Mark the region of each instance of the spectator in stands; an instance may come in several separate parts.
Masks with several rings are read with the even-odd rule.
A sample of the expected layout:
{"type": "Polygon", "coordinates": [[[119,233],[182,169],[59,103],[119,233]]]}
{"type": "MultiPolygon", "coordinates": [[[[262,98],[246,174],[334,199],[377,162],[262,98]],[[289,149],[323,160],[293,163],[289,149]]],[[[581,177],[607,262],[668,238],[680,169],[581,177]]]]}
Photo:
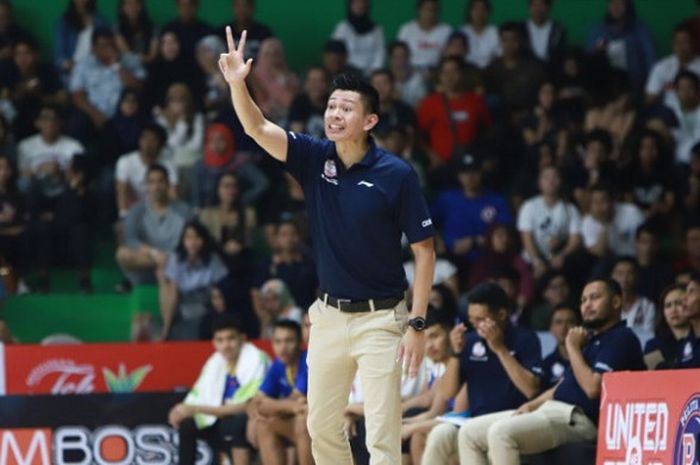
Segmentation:
{"type": "Polygon", "coordinates": [[[241,180],[240,193],[240,199],[243,205],[251,206],[266,192],[270,184],[266,176],[255,164],[250,158],[249,154],[241,151],[236,152],[234,137],[229,127],[221,123],[213,123],[206,130],[202,160],[196,160],[193,168],[192,191],[192,203],[198,207],[206,207],[216,203],[216,182],[223,173],[233,173],[241,180]]]}
{"type": "Polygon", "coordinates": [[[245,58],[257,59],[262,42],[267,39],[274,36],[273,31],[266,25],[257,21],[254,19],[255,9],[255,0],[231,0],[233,15],[233,19],[219,28],[223,38],[224,25],[230,25],[232,30],[233,37],[237,44],[240,39],[243,30],[247,31],[246,49],[245,58]]]}
{"type": "Polygon", "coordinates": [[[501,44],[499,40],[499,35],[497,27],[488,23],[489,17],[492,11],[492,3],[488,0],[471,0],[467,3],[465,18],[465,23],[460,30],[465,34],[468,39],[468,44],[469,48],[466,60],[482,69],[487,67],[493,60],[501,54],[501,44]]]}
{"type": "Polygon", "coordinates": [[[199,212],[199,220],[208,229],[209,233],[221,251],[228,267],[239,280],[245,279],[245,275],[250,272],[249,253],[252,246],[254,230],[257,222],[255,211],[252,207],[244,205],[241,199],[241,189],[237,175],[226,171],[218,179],[216,183],[217,203],[212,206],[204,208],[199,212]]]}
{"type": "Polygon", "coordinates": [[[145,77],[145,71],[135,55],[127,54],[121,54],[117,49],[113,33],[108,28],[96,28],[92,36],[92,53],[77,62],[71,74],[69,87],[73,104],[79,112],[75,114],[72,123],[72,132],[80,137],[86,137],[96,130],[101,130],[109,118],[116,113],[119,97],[125,87],[140,87],[145,77]]]}
{"type": "Polygon", "coordinates": [[[298,182],[288,173],[284,173],[284,181],[281,186],[282,190],[277,192],[268,204],[263,219],[263,232],[268,246],[272,248],[274,245],[277,224],[287,221],[291,221],[295,223],[299,231],[300,239],[303,244],[310,244],[310,234],[307,214],[305,204],[304,192],[298,182]]]}
{"type": "Polygon", "coordinates": [[[119,217],[124,218],[129,210],[134,204],[146,200],[148,187],[146,174],[151,166],[158,164],[162,166],[167,170],[170,190],[169,195],[172,199],[176,198],[176,187],[178,183],[177,171],[172,163],[162,158],[162,151],[165,146],[167,138],[165,131],[159,124],[149,123],[141,129],[138,141],[138,150],[120,156],[115,166],[116,195],[119,217]]]}
{"type": "Polygon", "coordinates": [[[644,130],[633,147],[631,164],[625,169],[627,177],[626,198],[637,205],[643,212],[647,218],[653,218],[668,219],[675,204],[675,182],[672,161],[672,154],[666,149],[663,138],[656,131],[644,130]]]}
{"type": "Polygon", "coordinates": [[[529,40],[529,47],[536,58],[546,62],[558,57],[564,50],[567,44],[567,37],[565,28],[558,21],[553,21],[550,17],[550,12],[553,0],[528,0],[530,17],[524,24],[529,40]]]}
{"type": "Polygon", "coordinates": [[[281,279],[269,279],[260,287],[259,298],[254,300],[254,309],[260,324],[260,338],[265,339],[272,339],[275,325],[275,323],[281,320],[291,320],[301,325],[303,314],[303,310],[297,306],[293,296],[291,294],[287,285],[281,279]]]}
{"type": "MultiPolygon", "coordinates": [[[[54,68],[50,64],[41,63],[38,44],[32,37],[24,36],[16,39],[12,48],[12,54],[7,61],[5,66],[0,66],[0,84],[8,93],[8,97],[17,113],[13,121],[13,130],[16,140],[22,139],[34,133],[34,121],[42,103],[48,101],[63,102],[67,100],[60,80],[54,68]]],[[[0,3],[1,11],[3,3],[0,3]]]]}
{"type": "MultiPolygon", "coordinates": [[[[177,246],[184,226],[191,215],[189,207],[184,203],[172,200],[169,193],[171,189],[168,170],[160,164],[151,164],[147,169],[145,178],[147,183],[147,198],[130,207],[124,218],[124,244],[117,247],[116,260],[131,284],[135,283],[152,282],[157,278],[162,279],[168,256],[177,246]]],[[[130,291],[130,285],[126,285],[124,291],[130,291]]]]}
{"type": "Polygon", "coordinates": [[[30,243],[38,269],[37,290],[43,294],[50,291],[49,268],[52,258],[59,256],[77,268],[79,289],[83,293],[91,293],[93,289],[90,277],[90,271],[92,248],[91,232],[95,205],[89,190],[88,167],[87,157],[81,155],[72,157],[62,172],[56,162],[46,164],[47,176],[40,180],[34,177],[28,195],[28,210],[30,219],[30,243]]]}
{"type": "Polygon", "coordinates": [[[700,212],[700,142],[694,145],[691,150],[689,166],[680,173],[677,180],[679,205],[684,218],[690,219],[694,221],[700,219],[697,212],[700,212]]]}
{"type": "Polygon", "coordinates": [[[225,52],[225,45],[221,38],[215,35],[211,34],[201,39],[197,44],[196,49],[196,57],[197,63],[204,75],[206,83],[206,88],[203,100],[203,108],[209,116],[215,116],[228,102],[228,87],[222,75],[217,63],[220,54],[225,52]]]}
{"type": "Polygon", "coordinates": [[[347,17],[337,24],[332,34],[333,39],[345,41],[348,52],[348,63],[353,66],[368,73],[383,66],[385,59],[386,51],[383,27],[372,20],[370,16],[370,0],[347,0],[347,17]]]}
{"type": "Polygon", "coordinates": [[[194,465],[196,461],[196,438],[202,438],[215,443],[223,443],[225,455],[237,465],[251,465],[251,446],[246,442],[247,406],[263,381],[269,364],[268,356],[247,340],[241,323],[232,315],[222,315],[214,321],[212,342],[216,351],[209,358],[204,365],[199,377],[183,402],[177,404],[170,411],[168,417],[169,424],[178,430],[178,449],[179,463],[185,465],[194,465]]]}
{"type": "Polygon", "coordinates": [[[632,329],[643,344],[653,336],[656,319],[656,307],[654,302],[638,294],[637,290],[638,286],[637,278],[638,274],[638,266],[635,260],[629,257],[618,258],[612,268],[610,277],[618,283],[622,291],[622,319],[626,321],[628,327],[632,329]]]}
{"type": "Polygon", "coordinates": [[[339,74],[345,73],[349,73],[357,75],[361,75],[363,73],[352,65],[348,63],[348,48],[343,40],[333,39],[326,42],[323,50],[322,61],[322,66],[332,78],[339,74]]]}
{"type": "Polygon", "coordinates": [[[25,246],[26,223],[23,203],[17,189],[17,175],[16,170],[8,156],[0,155],[0,257],[5,267],[9,267],[10,273],[15,276],[17,283],[16,294],[26,294],[29,290],[24,280],[28,267],[28,251],[25,246]]]}
{"type": "Polygon", "coordinates": [[[673,53],[655,63],[647,80],[645,89],[647,102],[651,103],[659,101],[668,102],[674,91],[674,80],[679,71],[688,70],[696,74],[700,75],[700,58],[696,53],[693,47],[693,39],[692,32],[687,28],[683,26],[676,26],[673,31],[672,48],[673,53]]]}
{"type": "Polygon", "coordinates": [[[534,106],[537,98],[537,92],[541,83],[545,80],[545,70],[539,62],[528,56],[526,43],[521,26],[514,22],[508,22],[501,25],[499,29],[500,46],[502,50],[502,56],[495,59],[491,62],[485,71],[485,82],[489,93],[499,97],[501,105],[516,117],[534,106]]]}
{"type": "Polygon", "coordinates": [[[193,164],[201,159],[204,136],[205,117],[196,107],[193,96],[186,84],[182,83],[173,83],[167,90],[164,104],[162,108],[158,107],[154,109],[156,123],[160,124],[165,129],[167,136],[167,148],[169,156],[178,170],[178,187],[180,198],[186,199],[190,197],[191,173],[193,164]]]}
{"type": "Polygon", "coordinates": [[[158,44],[158,40],[155,26],[152,21],[143,0],[119,0],[116,33],[116,42],[119,49],[122,53],[131,53],[137,55],[140,59],[142,63],[147,63],[153,60],[157,54],[158,44]]]}
{"type": "Polygon", "coordinates": [[[125,88],[121,94],[117,111],[113,117],[109,119],[105,126],[101,139],[100,152],[100,160],[102,165],[113,170],[120,155],[138,150],[141,132],[148,122],[141,100],[141,93],[132,88],[125,88]]]}
{"type": "Polygon", "coordinates": [[[581,325],[581,317],[577,310],[571,306],[566,304],[561,304],[554,307],[550,314],[549,332],[554,338],[556,342],[556,346],[552,352],[543,359],[542,366],[542,390],[548,389],[558,384],[563,378],[565,372],[570,366],[570,361],[566,346],[566,340],[569,330],[581,325]]]}
{"type": "MultiPolygon", "coordinates": [[[[443,398],[454,398],[462,384],[467,383],[470,415],[474,418],[466,421],[465,428],[472,422],[479,422],[480,417],[503,410],[516,408],[528,399],[534,398],[539,391],[541,371],[541,350],[539,340],[533,331],[510,325],[508,318],[509,301],[502,289],[493,283],[483,283],[471,290],[469,294],[469,321],[476,330],[465,334],[466,328],[464,324],[456,325],[450,335],[451,344],[454,355],[447,364],[446,372],[441,382],[440,390],[443,398]]],[[[447,465],[451,457],[456,455],[458,443],[458,428],[451,424],[441,424],[433,429],[428,436],[423,463],[433,465],[447,465]]],[[[462,463],[480,463],[476,460],[462,463]]]]}
{"type": "MultiPolygon", "coordinates": [[[[373,130],[377,134],[384,134],[388,133],[390,128],[398,126],[404,128],[408,137],[407,145],[413,145],[414,136],[417,125],[417,120],[415,111],[407,104],[396,97],[396,91],[394,83],[394,76],[387,68],[376,70],[371,74],[370,81],[371,85],[376,89],[379,97],[379,121],[373,130]]],[[[398,152],[399,156],[403,153],[398,152]]]]}
{"type": "Polygon", "coordinates": [[[557,90],[552,81],[546,80],[539,85],[537,102],[528,116],[526,116],[520,124],[522,134],[524,142],[530,147],[534,147],[544,142],[550,141],[555,137],[560,124],[556,120],[557,115],[554,111],[557,98],[557,90]]]}
{"type": "Polygon", "coordinates": [[[675,141],[676,148],[675,159],[676,164],[689,164],[691,151],[693,146],[700,141],[700,77],[691,71],[680,71],[676,77],[674,83],[677,98],[671,100],[669,107],[676,118],[676,126],[672,131],[675,141]]]}
{"type": "Polygon", "coordinates": [[[427,93],[427,88],[425,80],[421,73],[416,70],[411,63],[409,46],[404,42],[396,42],[391,43],[389,47],[388,67],[394,76],[395,80],[396,92],[400,99],[415,108],[427,93]]]}
{"type": "Polygon", "coordinates": [[[583,146],[583,153],[578,156],[569,164],[566,174],[566,184],[573,194],[573,199],[582,212],[588,212],[590,207],[589,189],[597,184],[607,184],[612,185],[620,179],[619,174],[611,158],[611,153],[613,149],[613,142],[610,133],[603,129],[596,129],[584,135],[583,146]]]}
{"type": "Polygon", "coordinates": [[[96,12],[96,0],[70,0],[62,16],[57,20],[54,30],[53,44],[54,50],[54,64],[66,82],[74,66],[80,61],[91,54],[91,41],[95,30],[109,26],[108,22],[103,16],[96,12]]]}
{"type": "Polygon", "coordinates": [[[455,258],[459,267],[464,269],[465,261],[473,261],[479,254],[481,249],[485,243],[486,233],[493,224],[512,225],[512,219],[509,207],[504,197],[499,194],[484,189],[482,182],[481,160],[472,155],[464,155],[457,165],[459,182],[462,188],[439,193],[433,205],[432,210],[433,221],[442,229],[445,245],[455,258]]]}
{"type": "Polygon", "coordinates": [[[417,5],[417,19],[403,24],[399,29],[397,40],[407,43],[411,54],[411,65],[420,70],[428,70],[438,64],[442,50],[446,43],[452,31],[452,27],[445,23],[439,23],[439,0],[418,0],[417,5]]]}
{"type": "Polygon", "coordinates": [[[418,124],[428,143],[428,152],[430,156],[430,162],[433,167],[439,167],[454,161],[463,154],[469,145],[474,143],[481,132],[491,126],[491,118],[483,96],[467,90],[463,86],[464,61],[459,58],[453,57],[443,59],[440,64],[438,74],[438,87],[440,91],[432,93],[421,102],[417,112],[418,118],[418,124]]]}
{"type": "Polygon", "coordinates": [[[570,329],[566,338],[566,347],[571,366],[566,370],[562,381],[536,398],[522,405],[516,410],[507,410],[467,421],[460,429],[456,442],[461,463],[485,463],[489,459],[493,464],[516,465],[521,463],[520,455],[538,453],[567,443],[594,440],[597,435],[597,423],[603,373],[615,371],[640,370],[644,367],[639,342],[631,331],[620,320],[621,293],[618,286],[607,281],[596,280],[584,287],[581,304],[584,326],[570,329]],[[588,330],[593,329],[592,336],[588,330]]]}
{"type": "Polygon", "coordinates": [[[594,26],[589,33],[587,41],[587,47],[589,51],[599,53],[605,56],[613,68],[625,71],[628,76],[634,90],[638,96],[642,93],[648,74],[656,59],[651,32],[645,22],[638,18],[632,0],[608,0],[608,6],[603,22],[594,26]]]}
{"type": "Polygon", "coordinates": [[[302,133],[306,133],[315,137],[321,138],[325,137],[323,118],[328,97],[329,87],[329,78],[325,69],[319,66],[315,66],[307,69],[303,90],[295,96],[291,103],[288,118],[288,126],[291,131],[302,133]]]}
{"type": "Polygon", "coordinates": [[[74,156],[85,153],[85,149],[80,142],[62,134],[62,115],[59,107],[51,105],[43,105],[37,115],[34,123],[38,133],[21,141],[18,146],[19,185],[20,191],[27,192],[32,184],[42,185],[47,196],[51,197],[51,184],[62,184],[62,180],[57,180],[54,174],[60,178],[71,162],[74,156]]]}
{"type": "Polygon", "coordinates": [[[13,48],[17,41],[21,39],[30,40],[34,41],[30,34],[21,26],[15,20],[12,2],[8,0],[2,0],[0,3],[0,60],[4,60],[11,59],[13,55],[13,48]]]}
{"type": "Polygon", "coordinates": [[[518,225],[525,251],[525,257],[532,266],[536,277],[540,277],[548,269],[562,270],[567,259],[577,252],[581,245],[581,219],[578,211],[575,206],[561,197],[561,176],[557,167],[553,166],[548,166],[541,169],[538,178],[540,194],[526,201],[518,212],[518,225]]]}
{"type": "Polygon", "coordinates": [[[553,270],[546,272],[538,281],[537,289],[538,287],[537,296],[530,307],[526,309],[521,319],[520,323],[534,330],[543,331],[549,329],[550,317],[554,309],[558,306],[569,304],[571,295],[571,284],[564,273],[553,270]]]}
{"type": "Polygon", "coordinates": [[[256,288],[252,290],[254,306],[259,296],[259,289],[263,283],[270,279],[277,278],[282,280],[288,287],[295,302],[302,308],[307,308],[315,300],[318,283],[314,264],[311,259],[303,249],[297,224],[286,219],[277,225],[271,258],[259,263],[255,273],[254,284],[256,288]]]}
{"type": "Polygon", "coordinates": [[[183,56],[191,64],[194,60],[195,47],[198,41],[212,32],[212,27],[208,24],[197,17],[199,5],[199,0],[176,0],[177,15],[174,19],[163,26],[163,30],[171,31],[175,33],[181,48],[180,50],[183,56]]]}
{"type": "MultiPolygon", "coordinates": [[[[147,78],[144,88],[144,106],[150,110],[154,106],[164,104],[168,87],[177,82],[186,83],[198,106],[205,93],[205,84],[202,70],[198,67],[193,57],[185,54],[182,49],[182,45],[176,32],[170,29],[163,29],[160,36],[158,54],[156,58],[148,64],[147,72],[147,78]]],[[[184,2],[191,2],[195,0],[180,0],[184,2]]]]}
{"type": "Polygon", "coordinates": [[[685,286],[674,284],[666,288],[661,294],[659,304],[662,311],[657,314],[654,337],[647,342],[644,347],[644,360],[647,368],[651,370],[669,368],[673,367],[680,348],[680,341],[687,337],[689,330],[688,322],[684,314],[685,286]]]}
{"type": "Polygon", "coordinates": [[[687,18],[681,23],[681,27],[687,28],[691,34],[693,47],[696,54],[700,54],[700,7],[696,14],[687,18]]]}
{"type": "Polygon", "coordinates": [[[637,228],[643,223],[644,217],[641,211],[633,204],[615,201],[612,193],[609,188],[603,185],[595,185],[590,190],[590,197],[591,201],[590,212],[582,219],[581,233],[584,245],[590,254],[596,257],[601,258],[612,256],[630,256],[635,254],[635,237],[637,228]]]}
{"type": "Polygon", "coordinates": [[[160,310],[163,323],[161,338],[173,340],[195,340],[199,337],[200,323],[206,312],[210,294],[210,288],[223,280],[229,272],[216,250],[216,246],[205,226],[195,220],[190,220],[182,229],[182,234],[176,249],[168,255],[162,279],[159,279],[160,310]]]}
{"type": "Polygon", "coordinates": [[[683,271],[694,271],[700,273],[700,223],[693,223],[688,224],[685,228],[684,239],[684,252],[680,259],[674,264],[674,269],[679,273],[683,271]]]}
{"type": "Polygon", "coordinates": [[[690,280],[686,287],[683,308],[683,315],[688,321],[690,329],[687,336],[680,341],[677,359],[676,368],[700,368],[700,328],[700,276],[695,272],[690,272],[690,280]]]}
{"type": "Polygon", "coordinates": [[[673,270],[670,263],[660,256],[659,249],[659,226],[653,222],[647,221],[637,228],[635,243],[635,258],[638,265],[637,288],[637,292],[653,302],[657,302],[662,290],[673,282],[674,278],[673,270]]]}
{"type": "Polygon", "coordinates": [[[272,37],[263,41],[258,52],[255,66],[251,73],[251,88],[262,111],[272,121],[286,123],[289,107],[294,97],[299,90],[299,81],[296,75],[288,68],[282,43],[279,39],[272,37]]]}
{"type": "Polygon", "coordinates": [[[461,30],[455,30],[449,36],[445,45],[442,50],[441,56],[444,57],[453,56],[462,57],[462,58],[466,57],[469,51],[469,45],[467,36],[461,30]]]}
{"type": "Polygon", "coordinates": [[[285,449],[290,444],[294,445],[296,450],[295,456],[299,465],[310,465],[314,463],[311,453],[311,440],[305,425],[305,415],[297,415],[297,409],[305,404],[307,377],[306,351],[302,350],[302,331],[299,322],[288,320],[279,320],[274,325],[272,337],[272,346],[275,358],[258,392],[250,404],[248,411],[250,418],[249,432],[253,431],[254,443],[258,448],[261,460],[266,465],[283,465],[287,463],[285,449]]]}

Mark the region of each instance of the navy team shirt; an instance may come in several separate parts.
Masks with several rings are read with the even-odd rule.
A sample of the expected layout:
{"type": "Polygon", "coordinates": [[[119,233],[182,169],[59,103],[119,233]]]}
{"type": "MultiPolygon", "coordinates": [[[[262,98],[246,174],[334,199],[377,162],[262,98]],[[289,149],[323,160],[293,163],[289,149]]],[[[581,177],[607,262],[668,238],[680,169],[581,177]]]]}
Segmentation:
{"type": "Polygon", "coordinates": [[[313,138],[303,134],[288,132],[288,148],[286,169],[303,187],[313,243],[313,248],[321,290],[337,298],[363,300],[402,297],[408,286],[402,264],[401,235],[405,234],[411,244],[434,236],[434,229],[426,203],[419,186],[417,175],[406,161],[377,147],[369,137],[369,150],[359,162],[346,169],[338,156],[333,142],[313,138]]]}
{"type": "Polygon", "coordinates": [[[540,386],[542,391],[550,388],[558,383],[563,377],[566,370],[570,365],[569,361],[563,358],[556,347],[554,351],[544,358],[542,365],[542,385],[540,386]]]}
{"type": "MultiPolygon", "coordinates": [[[[465,346],[460,359],[460,384],[466,381],[470,412],[473,416],[477,416],[509,409],[516,409],[528,400],[517,388],[510,379],[498,358],[490,349],[487,343],[475,331],[471,331],[466,337],[465,346]]],[[[531,371],[539,378],[542,374],[541,367],[541,349],[540,342],[536,334],[528,329],[509,325],[504,332],[504,341],[506,346],[515,359],[525,368],[531,371]]]]}
{"type": "Polygon", "coordinates": [[[678,368],[700,368],[700,338],[695,335],[692,326],[688,334],[685,338],[680,340],[679,345],[678,364],[678,368]]]}
{"type": "Polygon", "coordinates": [[[278,399],[283,399],[290,396],[295,388],[305,395],[307,390],[307,380],[308,374],[306,358],[308,352],[304,351],[300,354],[296,369],[296,375],[293,380],[289,378],[288,367],[279,359],[275,359],[268,371],[259,389],[264,394],[268,397],[278,399]]]}
{"type": "MultiPolygon", "coordinates": [[[[592,370],[601,374],[615,371],[638,370],[646,369],[639,340],[632,330],[626,326],[625,320],[619,322],[609,329],[597,335],[592,336],[583,349],[583,356],[586,362],[592,370]]],[[[564,374],[563,380],[554,392],[553,399],[580,407],[591,420],[597,424],[600,399],[590,399],[581,388],[575,378],[572,368],[570,366],[564,374]]]]}

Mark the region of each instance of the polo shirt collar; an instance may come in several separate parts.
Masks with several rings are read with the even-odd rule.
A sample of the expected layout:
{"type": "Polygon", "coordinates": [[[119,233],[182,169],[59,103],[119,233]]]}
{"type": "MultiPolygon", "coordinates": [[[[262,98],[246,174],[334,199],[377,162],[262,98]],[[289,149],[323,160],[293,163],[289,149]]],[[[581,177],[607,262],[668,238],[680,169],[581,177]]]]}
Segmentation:
{"type": "MultiPolygon", "coordinates": [[[[368,149],[362,159],[353,165],[354,166],[358,165],[366,167],[370,167],[378,160],[379,156],[379,149],[376,144],[372,136],[368,136],[368,149]]],[[[342,169],[346,170],[344,166],[337,153],[334,145],[332,152],[329,154],[328,159],[333,159],[337,161],[342,169]]]]}
{"type": "Polygon", "coordinates": [[[593,336],[591,339],[599,339],[612,332],[613,331],[622,327],[626,327],[627,325],[625,320],[621,320],[614,325],[603,332],[593,336]]]}

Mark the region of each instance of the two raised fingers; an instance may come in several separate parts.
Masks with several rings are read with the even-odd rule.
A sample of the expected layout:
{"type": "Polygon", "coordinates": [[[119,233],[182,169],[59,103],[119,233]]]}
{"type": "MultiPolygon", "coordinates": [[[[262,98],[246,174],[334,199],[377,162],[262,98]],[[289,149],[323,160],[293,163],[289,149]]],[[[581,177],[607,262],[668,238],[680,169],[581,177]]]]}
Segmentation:
{"type": "Polygon", "coordinates": [[[229,53],[240,52],[242,53],[245,48],[246,39],[247,35],[247,31],[245,30],[242,32],[240,40],[237,48],[235,47],[235,43],[233,37],[232,31],[230,26],[226,26],[226,37],[228,48],[229,53]]]}

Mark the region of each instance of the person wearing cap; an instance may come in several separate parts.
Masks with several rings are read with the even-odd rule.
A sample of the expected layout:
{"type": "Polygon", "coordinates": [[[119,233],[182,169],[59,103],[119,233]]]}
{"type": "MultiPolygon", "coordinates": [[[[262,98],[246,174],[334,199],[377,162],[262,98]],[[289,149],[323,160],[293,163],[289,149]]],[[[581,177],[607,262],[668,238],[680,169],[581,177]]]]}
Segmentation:
{"type": "Polygon", "coordinates": [[[378,94],[368,82],[350,74],[341,74],[334,79],[324,118],[326,141],[284,130],[265,118],[250,96],[245,81],[252,67],[252,60],[244,60],[245,31],[237,48],[227,28],[229,53],[221,55],[219,65],[230,87],[233,107],[246,133],[274,158],[284,163],[287,170],[300,184],[304,191],[320,285],[319,297],[310,307],[311,330],[308,357],[308,426],[316,465],[351,465],[353,461],[347,438],[343,434],[344,413],[355,373],[359,371],[367,394],[365,404],[367,443],[372,465],[394,465],[400,462],[400,384],[402,371],[407,369],[409,376],[416,376],[423,359],[425,319],[435,262],[433,223],[415,173],[404,160],[377,147],[369,133],[378,122],[378,94]],[[410,313],[403,296],[408,286],[402,265],[401,235],[407,236],[415,257],[416,272],[410,313]]]}
{"type": "MultiPolygon", "coordinates": [[[[468,294],[469,303],[468,310],[469,324],[475,330],[467,332],[465,324],[461,323],[455,326],[450,333],[452,355],[440,384],[440,396],[448,399],[455,396],[463,384],[467,384],[468,405],[472,419],[466,421],[465,425],[491,413],[516,408],[539,393],[541,370],[541,349],[539,339],[532,330],[510,325],[508,314],[511,303],[503,289],[493,281],[476,285],[468,294]]],[[[436,427],[429,433],[422,463],[433,465],[447,465],[457,451],[458,428],[454,425],[446,423],[436,427]]]]}
{"type": "Polygon", "coordinates": [[[481,160],[474,154],[464,154],[456,161],[457,175],[461,188],[440,192],[431,209],[435,222],[442,231],[446,247],[463,274],[470,263],[478,257],[480,248],[484,244],[486,234],[489,228],[496,224],[511,225],[513,221],[508,203],[504,197],[499,194],[485,190],[482,185],[481,160]]]}

